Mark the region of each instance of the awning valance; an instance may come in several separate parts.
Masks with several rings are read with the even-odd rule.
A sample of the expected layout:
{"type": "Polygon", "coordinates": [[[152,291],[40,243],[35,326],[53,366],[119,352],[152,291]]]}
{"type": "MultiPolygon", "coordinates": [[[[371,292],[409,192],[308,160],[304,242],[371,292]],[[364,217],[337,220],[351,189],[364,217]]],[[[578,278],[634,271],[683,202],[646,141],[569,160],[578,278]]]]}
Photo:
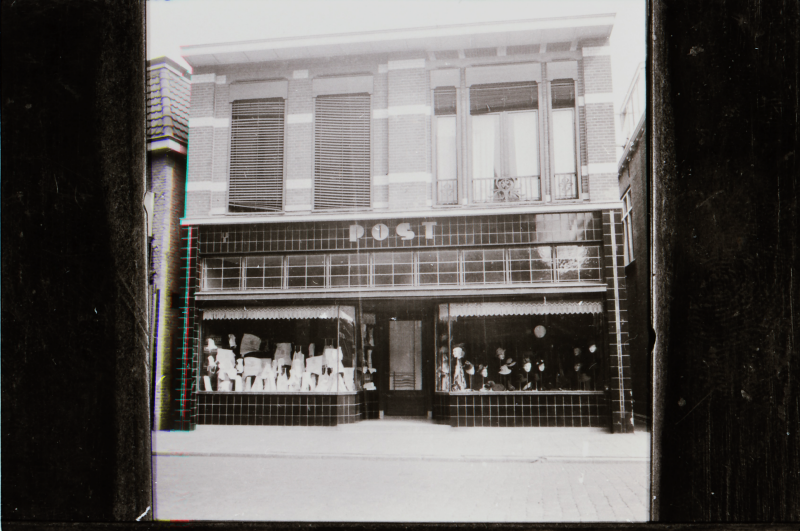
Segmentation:
{"type": "Polygon", "coordinates": [[[329,306],[303,306],[281,307],[255,307],[251,308],[239,307],[207,308],[203,312],[203,319],[208,320],[263,319],[334,319],[339,317],[353,323],[355,316],[355,307],[349,306],[327,305],[329,306]]]}
{"type": "Polygon", "coordinates": [[[485,302],[440,304],[439,309],[440,320],[455,319],[459,317],[487,316],[536,315],[559,314],[600,314],[603,310],[602,303],[597,301],[559,301],[549,302],[485,302]]]}

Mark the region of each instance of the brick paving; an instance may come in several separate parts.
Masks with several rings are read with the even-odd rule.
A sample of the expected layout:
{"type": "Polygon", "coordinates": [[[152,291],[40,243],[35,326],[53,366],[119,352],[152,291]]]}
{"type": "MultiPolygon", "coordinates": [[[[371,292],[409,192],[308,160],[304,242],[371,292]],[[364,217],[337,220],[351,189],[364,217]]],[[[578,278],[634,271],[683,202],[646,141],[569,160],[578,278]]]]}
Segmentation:
{"type": "Polygon", "coordinates": [[[648,517],[649,477],[649,433],[615,435],[593,428],[477,428],[457,429],[428,423],[392,420],[367,422],[333,428],[201,426],[195,432],[160,432],[154,434],[155,518],[162,519],[291,521],[528,522],[646,521],[648,517]]]}

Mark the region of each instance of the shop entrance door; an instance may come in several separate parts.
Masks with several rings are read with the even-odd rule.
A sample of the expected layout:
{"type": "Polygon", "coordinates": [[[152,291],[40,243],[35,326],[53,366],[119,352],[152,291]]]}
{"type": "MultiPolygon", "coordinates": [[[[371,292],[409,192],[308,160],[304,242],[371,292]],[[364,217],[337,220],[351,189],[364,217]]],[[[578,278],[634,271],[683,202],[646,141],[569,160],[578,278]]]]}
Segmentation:
{"type": "Polygon", "coordinates": [[[422,384],[422,321],[416,320],[399,321],[393,320],[389,322],[389,390],[388,388],[385,416],[423,416],[427,414],[422,384]]]}

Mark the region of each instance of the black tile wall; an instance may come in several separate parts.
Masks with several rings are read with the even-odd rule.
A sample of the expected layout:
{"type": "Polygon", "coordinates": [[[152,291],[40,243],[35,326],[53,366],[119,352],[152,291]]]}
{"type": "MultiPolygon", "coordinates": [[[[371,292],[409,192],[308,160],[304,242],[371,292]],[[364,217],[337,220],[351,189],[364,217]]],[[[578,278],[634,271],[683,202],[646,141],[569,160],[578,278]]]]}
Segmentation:
{"type": "Polygon", "coordinates": [[[562,393],[554,394],[532,393],[489,393],[466,395],[439,393],[434,396],[433,412],[435,420],[457,427],[487,426],[504,427],[609,427],[609,422],[606,397],[601,393],[562,393]]]}
{"type": "MultiPolygon", "coordinates": [[[[358,422],[364,418],[365,404],[364,392],[349,395],[295,394],[281,394],[221,392],[206,393],[201,391],[197,396],[197,424],[206,425],[298,426],[331,426],[358,422]]],[[[375,397],[375,409],[377,412],[377,397],[375,397]]]]}

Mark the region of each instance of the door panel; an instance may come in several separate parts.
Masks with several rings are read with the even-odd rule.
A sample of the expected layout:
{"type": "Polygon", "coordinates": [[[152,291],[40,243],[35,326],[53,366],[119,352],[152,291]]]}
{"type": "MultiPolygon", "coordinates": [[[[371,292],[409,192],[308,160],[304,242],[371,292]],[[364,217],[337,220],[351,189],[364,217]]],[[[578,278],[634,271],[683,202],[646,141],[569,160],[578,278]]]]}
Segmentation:
{"type": "Polygon", "coordinates": [[[422,389],[422,321],[389,321],[389,389],[387,395],[387,405],[385,414],[389,416],[426,416],[425,398],[422,389]]]}

